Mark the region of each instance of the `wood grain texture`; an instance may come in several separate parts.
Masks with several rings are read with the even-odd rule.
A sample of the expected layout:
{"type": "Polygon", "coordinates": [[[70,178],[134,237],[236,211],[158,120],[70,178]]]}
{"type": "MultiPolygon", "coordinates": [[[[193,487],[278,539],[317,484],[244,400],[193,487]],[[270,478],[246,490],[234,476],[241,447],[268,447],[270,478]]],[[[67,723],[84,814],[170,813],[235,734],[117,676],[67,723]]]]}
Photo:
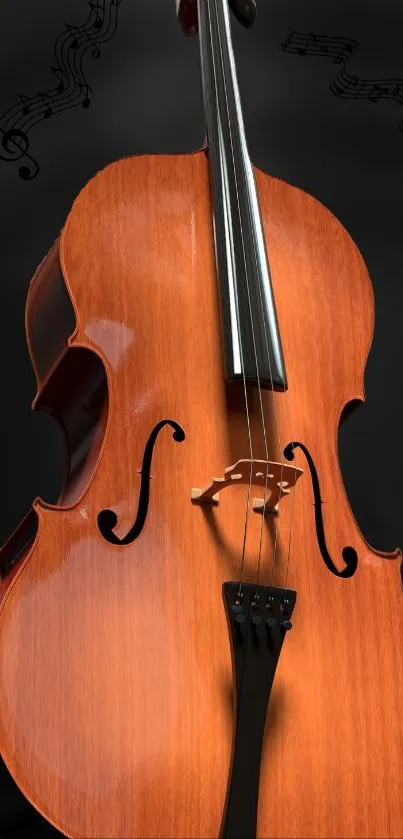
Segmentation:
{"type": "MultiPolygon", "coordinates": [[[[91,349],[104,362],[108,394],[98,415],[96,441],[82,465],[85,479],[79,495],[61,497],[59,510],[37,499],[34,506],[39,518],[38,536],[4,592],[0,615],[0,750],[9,770],[29,800],[68,837],[218,838],[230,763],[233,713],[231,659],[221,589],[222,581],[238,579],[247,488],[240,486],[225,491],[218,507],[192,506],[189,493],[241,458],[249,457],[242,386],[224,385],[207,160],[202,152],[193,155],[126,158],[100,172],[77,197],[62,234],[60,248],[61,267],[78,322],[67,354],[91,349]],[[149,514],[140,537],[126,548],[106,543],[97,529],[97,514],[107,506],[118,514],[117,535],[126,535],[136,517],[144,446],[154,426],[163,419],[176,420],[187,434],[184,443],[174,442],[169,426],[161,432],[154,449],[149,514]]],[[[315,533],[312,486],[304,457],[297,455],[296,464],[304,469],[294,496],[281,501],[274,583],[298,590],[292,633],[287,634],[273,689],[266,726],[260,790],[258,839],[354,839],[403,836],[402,754],[403,626],[399,552],[392,558],[371,550],[361,535],[348,505],[337,456],[337,429],[343,407],[350,399],[363,399],[363,374],[373,332],[373,292],[362,258],[344,228],[322,205],[301,191],[256,171],[289,385],[288,394],[263,394],[270,458],[276,461],[291,438],[307,445],[318,470],[327,545],[336,567],[343,569],[342,548],[349,544],[358,551],[358,570],[351,579],[339,579],[324,566],[315,533]],[[291,554],[287,560],[292,508],[291,554]]],[[[244,579],[254,581],[262,515],[251,512],[244,579]]],[[[249,391],[254,458],[265,458],[257,391],[249,391]]],[[[264,550],[261,583],[270,583],[274,521],[264,522],[264,550]]]]}

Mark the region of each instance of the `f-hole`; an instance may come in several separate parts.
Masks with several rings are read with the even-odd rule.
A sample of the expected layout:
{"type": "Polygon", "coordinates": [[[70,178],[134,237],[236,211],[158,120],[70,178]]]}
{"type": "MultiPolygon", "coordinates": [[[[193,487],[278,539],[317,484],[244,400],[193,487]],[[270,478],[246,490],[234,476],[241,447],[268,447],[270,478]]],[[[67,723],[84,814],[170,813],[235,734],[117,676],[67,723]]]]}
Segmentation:
{"type": "Polygon", "coordinates": [[[182,442],[185,438],[185,433],[179,424],[172,420],[163,420],[156,425],[151,433],[144,450],[143,461],[141,471],[141,485],[140,489],[138,507],[136,519],[133,526],[126,536],[121,539],[113,532],[118,520],[116,515],[111,509],[104,509],[98,515],[98,527],[104,539],[112,544],[124,546],[131,544],[141,533],[145,523],[148,511],[149,501],[149,490],[151,465],[154,446],[160,431],[166,425],[170,425],[174,431],[173,438],[176,442],[182,442]]]}
{"type": "Polygon", "coordinates": [[[310,471],[314,496],[315,520],[317,538],[320,551],[325,564],[329,571],[339,578],[351,578],[357,569],[358,561],[357,553],[353,547],[349,546],[344,547],[342,551],[342,557],[347,566],[340,572],[334,564],[327,548],[321,507],[323,503],[320,493],[320,486],[318,476],[314,462],[307,448],[299,442],[295,441],[288,444],[284,450],[284,455],[288,461],[294,460],[294,450],[299,447],[305,455],[310,471]]]}

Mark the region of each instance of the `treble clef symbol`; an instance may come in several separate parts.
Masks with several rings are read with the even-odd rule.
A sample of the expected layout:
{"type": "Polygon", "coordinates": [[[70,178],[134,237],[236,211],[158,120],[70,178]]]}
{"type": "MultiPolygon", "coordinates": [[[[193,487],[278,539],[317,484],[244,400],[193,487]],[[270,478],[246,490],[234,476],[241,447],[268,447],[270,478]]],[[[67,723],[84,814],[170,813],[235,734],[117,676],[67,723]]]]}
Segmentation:
{"type": "Polygon", "coordinates": [[[6,131],[2,131],[2,135],[0,147],[0,159],[7,161],[19,160],[26,158],[31,161],[32,167],[26,165],[19,167],[19,176],[24,180],[30,180],[36,177],[39,171],[39,165],[35,159],[28,153],[29,145],[28,135],[24,131],[14,128],[6,131]]]}

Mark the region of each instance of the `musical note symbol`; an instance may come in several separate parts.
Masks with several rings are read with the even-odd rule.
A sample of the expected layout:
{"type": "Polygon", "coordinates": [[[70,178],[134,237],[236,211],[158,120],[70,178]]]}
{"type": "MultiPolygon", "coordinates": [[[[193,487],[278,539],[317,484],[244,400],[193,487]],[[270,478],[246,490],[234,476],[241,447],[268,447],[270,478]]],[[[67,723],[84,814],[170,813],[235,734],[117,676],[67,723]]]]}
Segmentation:
{"type": "Polygon", "coordinates": [[[43,117],[46,119],[50,118],[53,114],[53,110],[49,102],[53,103],[53,99],[46,93],[39,92],[39,94],[38,94],[44,102],[46,106],[46,107],[43,113],[43,117]]]}
{"type": "Polygon", "coordinates": [[[396,84],[392,94],[393,98],[401,104],[403,104],[403,85],[397,84],[396,84]]]}
{"type": "Polygon", "coordinates": [[[59,83],[56,89],[58,93],[62,93],[68,85],[67,74],[61,69],[57,67],[52,66],[51,68],[53,72],[56,76],[59,82],[59,83]]]}
{"type": "Polygon", "coordinates": [[[349,55],[355,51],[357,43],[351,40],[347,41],[341,38],[324,35],[317,36],[314,32],[305,33],[289,30],[286,39],[280,46],[283,51],[296,53],[302,56],[309,55],[327,57],[332,57],[333,63],[338,64],[345,63],[349,55]]]}
{"type": "MultiPolygon", "coordinates": [[[[100,15],[101,7],[99,1],[99,0],[93,1],[95,0],[89,0],[89,6],[94,10],[95,10],[96,15],[96,19],[93,25],[96,29],[100,29],[101,28],[103,24],[103,20],[100,15]]],[[[103,8],[102,11],[103,13],[103,8]]]]}
{"type": "Polygon", "coordinates": [[[344,53],[344,48],[336,50],[336,51],[333,58],[333,62],[332,63],[336,64],[340,64],[344,62],[346,59],[346,57],[344,53]]]}
{"type": "Polygon", "coordinates": [[[88,36],[89,40],[90,40],[94,47],[94,48],[92,51],[92,56],[94,59],[98,59],[100,57],[101,53],[98,46],[93,42],[90,36],[88,36]]]}
{"type": "Polygon", "coordinates": [[[287,39],[281,44],[280,48],[284,51],[296,53],[302,56],[307,54],[312,55],[327,56],[329,52],[329,43],[333,40],[326,37],[317,37],[313,32],[305,33],[297,32],[294,30],[289,30],[287,39]]]}
{"type": "Polygon", "coordinates": [[[290,29],[288,33],[288,35],[284,42],[280,45],[280,49],[284,51],[289,51],[288,48],[295,35],[295,30],[290,29]]]}
{"type": "Polygon", "coordinates": [[[29,114],[30,112],[30,108],[28,104],[26,104],[30,101],[28,97],[24,96],[25,95],[18,94],[18,99],[19,97],[20,102],[25,103],[21,113],[25,116],[29,114]]]}
{"type": "Polygon", "coordinates": [[[305,55],[308,51],[311,55],[313,51],[311,47],[316,45],[316,36],[311,32],[303,36],[303,39],[300,38],[299,43],[296,47],[296,52],[300,55],[305,55]]]}
{"type": "Polygon", "coordinates": [[[316,36],[311,31],[305,38],[305,44],[297,48],[297,52],[301,55],[305,55],[308,51],[312,54],[312,46],[316,46],[316,40],[317,42],[316,36]]]}
{"type": "Polygon", "coordinates": [[[382,92],[380,87],[378,87],[380,86],[376,84],[374,85],[373,85],[368,96],[368,100],[375,103],[378,102],[382,92]]]}
{"type": "MultiPolygon", "coordinates": [[[[336,49],[333,60],[333,63],[338,64],[345,63],[348,59],[348,57],[354,53],[357,45],[356,42],[349,41],[339,45],[336,49]]],[[[341,39],[333,39],[336,40],[343,40],[341,39]]]]}
{"type": "Polygon", "coordinates": [[[82,27],[80,27],[72,25],[66,23],[65,25],[68,31],[76,34],[76,36],[73,40],[69,45],[69,49],[71,50],[75,50],[78,48],[79,44],[79,40],[77,36],[79,34],[83,33],[82,32],[82,27]]]}
{"type": "Polygon", "coordinates": [[[74,30],[79,34],[79,38],[75,37],[69,46],[69,50],[75,50],[81,45],[87,43],[91,43],[93,47],[92,56],[95,60],[99,58],[101,54],[99,48],[92,38],[89,33],[85,32],[81,27],[76,27],[66,24],[69,30],[74,30]]]}
{"type": "Polygon", "coordinates": [[[89,107],[90,105],[90,93],[92,93],[92,89],[91,88],[88,84],[84,83],[78,82],[78,85],[84,95],[84,99],[82,103],[82,107],[85,109],[89,107]]]}

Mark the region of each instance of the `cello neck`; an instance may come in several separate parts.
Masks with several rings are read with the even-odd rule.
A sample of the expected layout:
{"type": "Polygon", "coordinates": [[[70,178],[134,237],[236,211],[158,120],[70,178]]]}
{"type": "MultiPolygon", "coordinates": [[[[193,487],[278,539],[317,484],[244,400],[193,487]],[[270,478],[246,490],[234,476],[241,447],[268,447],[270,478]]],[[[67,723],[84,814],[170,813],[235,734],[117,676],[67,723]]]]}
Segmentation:
{"type": "Polygon", "coordinates": [[[198,14],[203,92],[213,206],[216,258],[220,292],[226,371],[228,380],[243,378],[266,387],[283,390],[287,387],[285,369],[270,277],[255,180],[248,152],[232,43],[227,0],[198,0],[198,14]]]}

